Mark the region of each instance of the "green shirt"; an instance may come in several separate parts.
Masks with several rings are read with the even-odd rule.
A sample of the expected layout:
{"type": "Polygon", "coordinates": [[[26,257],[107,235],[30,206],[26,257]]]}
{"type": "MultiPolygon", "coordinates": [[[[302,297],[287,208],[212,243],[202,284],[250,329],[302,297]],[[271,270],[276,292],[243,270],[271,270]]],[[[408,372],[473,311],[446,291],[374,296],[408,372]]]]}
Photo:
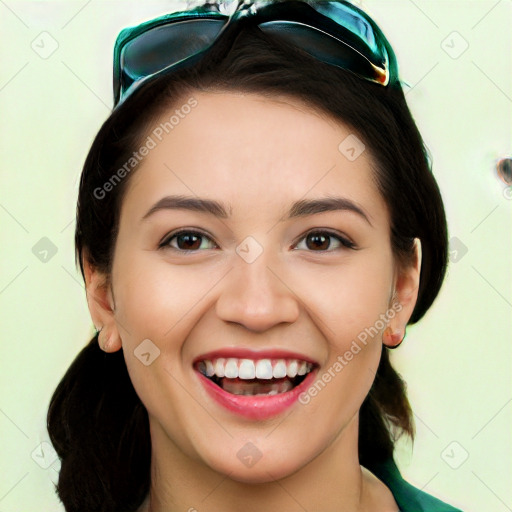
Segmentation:
{"type": "Polygon", "coordinates": [[[393,458],[389,458],[385,463],[375,464],[367,468],[384,483],[390,490],[401,512],[462,512],[461,510],[453,507],[432,496],[413,486],[404,480],[393,458]]]}

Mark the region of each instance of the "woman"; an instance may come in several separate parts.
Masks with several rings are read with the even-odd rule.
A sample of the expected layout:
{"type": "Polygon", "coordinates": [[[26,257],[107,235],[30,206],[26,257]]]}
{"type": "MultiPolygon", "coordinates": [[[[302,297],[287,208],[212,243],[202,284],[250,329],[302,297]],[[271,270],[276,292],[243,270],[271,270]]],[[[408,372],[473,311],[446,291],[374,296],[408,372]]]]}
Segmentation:
{"type": "Polygon", "coordinates": [[[446,269],[447,237],[443,204],[421,138],[405,102],[393,51],[373,20],[348,2],[292,2],[240,2],[229,15],[210,3],[186,13],[166,16],[123,31],[116,42],[114,80],[115,108],[95,138],[82,172],[77,211],[76,254],[86,285],[88,305],[98,333],[76,358],[54,393],[48,413],[48,431],[62,462],[57,493],[68,511],[282,510],[337,511],[450,511],[457,510],[403,481],[393,459],[394,442],[400,434],[413,435],[412,414],[402,381],[389,362],[388,350],[402,343],[407,325],[417,322],[431,306],[441,286],[446,269]]]}

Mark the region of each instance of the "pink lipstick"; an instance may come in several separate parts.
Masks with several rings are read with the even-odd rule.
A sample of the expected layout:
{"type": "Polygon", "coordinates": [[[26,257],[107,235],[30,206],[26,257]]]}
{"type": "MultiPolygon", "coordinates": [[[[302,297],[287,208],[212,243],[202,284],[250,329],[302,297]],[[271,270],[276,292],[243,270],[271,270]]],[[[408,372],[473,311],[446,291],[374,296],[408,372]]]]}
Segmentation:
{"type": "Polygon", "coordinates": [[[314,380],[319,366],[313,359],[298,353],[277,349],[261,351],[229,348],[204,354],[193,361],[194,369],[207,394],[218,404],[232,413],[254,420],[264,420],[279,415],[297,402],[300,394],[307,390],[314,380]]]}

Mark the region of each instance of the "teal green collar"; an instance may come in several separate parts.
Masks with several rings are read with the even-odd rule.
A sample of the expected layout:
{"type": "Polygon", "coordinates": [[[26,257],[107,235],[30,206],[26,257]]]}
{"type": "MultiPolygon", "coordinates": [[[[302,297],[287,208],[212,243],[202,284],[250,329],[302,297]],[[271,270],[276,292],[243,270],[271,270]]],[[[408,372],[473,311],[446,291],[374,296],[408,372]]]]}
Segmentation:
{"type": "Polygon", "coordinates": [[[389,458],[384,463],[375,463],[367,467],[373,474],[386,484],[398,505],[401,512],[463,512],[459,509],[455,508],[415,487],[404,480],[393,458],[389,458]]]}

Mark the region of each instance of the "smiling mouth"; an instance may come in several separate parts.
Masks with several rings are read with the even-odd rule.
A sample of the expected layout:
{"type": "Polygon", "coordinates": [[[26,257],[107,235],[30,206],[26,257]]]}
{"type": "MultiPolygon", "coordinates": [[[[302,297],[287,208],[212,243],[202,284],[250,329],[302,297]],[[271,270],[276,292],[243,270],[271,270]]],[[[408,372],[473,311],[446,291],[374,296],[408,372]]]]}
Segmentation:
{"type": "Polygon", "coordinates": [[[296,359],[259,359],[218,358],[210,360],[202,360],[195,363],[194,368],[226,392],[236,395],[247,395],[251,396],[264,395],[276,395],[288,392],[300,384],[315,367],[313,363],[296,359]]]}

